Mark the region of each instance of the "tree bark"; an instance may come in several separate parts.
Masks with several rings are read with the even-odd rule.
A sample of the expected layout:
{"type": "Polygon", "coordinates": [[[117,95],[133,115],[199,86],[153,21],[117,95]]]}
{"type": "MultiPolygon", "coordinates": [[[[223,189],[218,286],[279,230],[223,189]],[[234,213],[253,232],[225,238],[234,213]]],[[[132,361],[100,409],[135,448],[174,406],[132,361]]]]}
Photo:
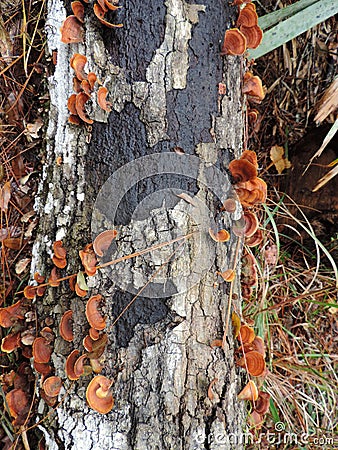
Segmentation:
{"type": "MultiPolygon", "coordinates": [[[[90,11],[85,15],[85,44],[67,45],[60,43],[58,31],[67,12],[60,0],[50,0],[48,6],[47,32],[49,50],[58,50],[58,61],[50,80],[51,108],[48,127],[46,157],[37,208],[40,214],[40,227],[34,249],[33,269],[44,273],[50,270],[51,243],[61,238],[69,251],[67,273],[76,273],[79,269],[78,250],[93,239],[91,234],[113,225],[120,231],[112,257],[124,255],[198,230],[197,234],[179,249],[173,245],[101,271],[89,280],[91,296],[99,292],[104,298],[108,325],[109,343],[106,349],[104,374],[114,380],[115,406],[109,414],[103,416],[88,408],[85,399],[85,389],[91,377],[86,377],[71,385],[65,381],[68,392],[63,401],[56,409],[53,422],[40,424],[49,449],[85,450],[118,449],[217,449],[243,448],[238,440],[244,423],[243,406],[236,401],[241,382],[234,364],[234,344],[230,329],[225,349],[209,347],[212,341],[223,336],[228,305],[228,288],[215,274],[234,265],[236,250],[236,237],[223,244],[216,243],[209,237],[207,225],[229,229],[239,210],[234,214],[220,213],[220,201],[233,194],[225,168],[231,159],[241,154],[243,135],[242,97],[240,87],[243,60],[238,57],[221,58],[218,53],[224,33],[235,17],[236,11],[227,1],[206,0],[199,4],[183,0],[135,1],[121,2],[122,7],[111,21],[124,23],[122,29],[103,29],[90,11]],[[68,60],[76,51],[88,57],[88,71],[94,71],[109,91],[112,113],[101,112],[94,99],[90,115],[95,121],[92,127],[74,127],[68,123],[67,99],[72,92],[72,73],[68,60]],[[111,203],[119,181],[107,182],[121,168],[143,156],[151,158],[145,169],[154,171],[151,177],[141,180],[142,165],[132,165],[128,180],[135,178],[135,183],[123,196],[113,217],[111,203]],[[109,326],[138,291],[153,276],[152,282],[114,326],[109,326]],[[178,155],[173,151],[176,146],[184,149],[183,162],[176,165],[178,155]],[[189,194],[192,201],[176,197],[181,191],[189,194]],[[112,199],[107,210],[99,198],[112,199]],[[166,265],[171,253],[176,251],[177,259],[166,265]],[[225,84],[225,93],[219,94],[218,83],[225,84]],[[213,394],[208,396],[208,387],[214,379],[213,394]]],[[[53,317],[56,336],[53,358],[55,373],[65,379],[64,360],[74,347],[82,351],[81,342],[88,329],[84,313],[86,299],[77,298],[64,284],[56,289],[50,289],[37,307],[40,327],[46,317],[53,317]],[[57,325],[63,312],[68,309],[74,310],[74,344],[65,343],[58,335],[57,325]]],[[[234,305],[240,311],[240,287],[237,274],[234,305]]],[[[41,418],[47,413],[40,401],[41,418]]]]}

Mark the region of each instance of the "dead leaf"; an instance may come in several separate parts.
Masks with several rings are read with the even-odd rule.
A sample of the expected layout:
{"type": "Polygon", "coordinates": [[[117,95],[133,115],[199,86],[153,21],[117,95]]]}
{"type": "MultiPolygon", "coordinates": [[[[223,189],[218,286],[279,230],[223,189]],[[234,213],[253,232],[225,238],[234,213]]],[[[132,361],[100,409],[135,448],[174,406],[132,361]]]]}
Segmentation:
{"type": "Polygon", "coordinates": [[[22,215],[24,216],[21,217],[21,221],[25,223],[27,223],[31,217],[32,217],[36,214],[34,210],[32,210],[28,212],[22,215]]]}
{"type": "Polygon", "coordinates": [[[4,211],[5,212],[7,212],[8,208],[8,206],[11,196],[11,187],[10,182],[6,182],[2,188],[0,188],[0,209],[4,211]]]}
{"type": "Polygon", "coordinates": [[[323,122],[324,119],[337,109],[338,105],[338,78],[336,78],[326,90],[323,96],[320,100],[315,107],[318,108],[318,112],[315,117],[314,120],[317,124],[323,122]]]}
{"type": "Polygon", "coordinates": [[[25,258],[21,260],[16,264],[15,269],[16,274],[20,275],[23,271],[24,272],[27,267],[27,266],[31,260],[30,258],[25,258]]]}
{"type": "Polygon", "coordinates": [[[29,239],[32,235],[32,233],[37,224],[37,221],[34,221],[29,224],[27,229],[24,235],[25,238],[29,239]]]}
{"type": "Polygon", "coordinates": [[[30,137],[34,139],[38,139],[39,138],[39,134],[38,133],[41,128],[43,125],[43,123],[41,119],[37,119],[34,123],[28,123],[26,127],[25,134],[30,137]]]}
{"type": "Polygon", "coordinates": [[[241,327],[241,321],[239,316],[234,312],[232,314],[232,319],[231,317],[233,330],[234,336],[236,339],[239,334],[239,331],[241,327]]]}
{"type": "Polygon", "coordinates": [[[272,161],[275,166],[278,173],[281,174],[285,168],[286,169],[291,168],[291,164],[289,160],[284,156],[284,148],[280,146],[276,145],[270,148],[270,157],[272,161]]]}
{"type": "Polygon", "coordinates": [[[21,248],[22,242],[21,238],[7,238],[3,240],[3,245],[8,248],[14,250],[18,250],[21,248]]]}
{"type": "Polygon", "coordinates": [[[81,271],[80,270],[77,274],[77,279],[76,281],[78,285],[81,290],[88,291],[89,288],[88,288],[84,275],[85,274],[81,271]]]}

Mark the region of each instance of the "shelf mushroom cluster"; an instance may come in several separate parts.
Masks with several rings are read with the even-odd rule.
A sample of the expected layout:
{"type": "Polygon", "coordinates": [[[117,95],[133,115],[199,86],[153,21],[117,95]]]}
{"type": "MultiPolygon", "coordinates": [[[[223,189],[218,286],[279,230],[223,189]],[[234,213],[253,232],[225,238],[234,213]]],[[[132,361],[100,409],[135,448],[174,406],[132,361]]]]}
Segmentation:
{"type": "Polygon", "coordinates": [[[255,377],[256,381],[250,379],[249,381],[243,389],[238,395],[238,399],[250,401],[252,405],[252,409],[250,413],[249,420],[255,429],[259,429],[263,422],[264,415],[268,412],[270,403],[269,404],[270,396],[268,393],[264,392],[257,388],[257,384],[262,384],[267,372],[265,361],[265,347],[263,339],[256,335],[253,328],[246,324],[241,324],[240,328],[237,331],[236,337],[240,343],[240,347],[235,351],[238,353],[242,353],[242,357],[237,360],[236,364],[246,370],[250,376],[255,377]]]}
{"type": "MultiPolygon", "coordinates": [[[[60,29],[61,35],[61,41],[66,44],[81,43],[83,42],[84,36],[85,8],[81,1],[73,1],[71,4],[73,15],[66,17],[60,29]]],[[[95,15],[102,24],[109,28],[121,28],[123,24],[115,24],[108,22],[105,18],[106,13],[109,11],[115,11],[120,8],[117,5],[118,1],[109,2],[108,0],[98,0],[99,2],[94,4],[93,9],[95,15]]],[[[86,3],[89,3],[89,0],[82,0],[86,3]]]]}
{"type": "Polygon", "coordinates": [[[224,39],[221,51],[221,55],[243,55],[248,48],[254,49],[258,47],[261,42],[263,37],[263,33],[261,29],[258,25],[258,17],[255,6],[251,1],[246,3],[244,7],[238,2],[234,3],[234,4],[238,5],[239,13],[235,28],[228,29],[225,33],[224,39]]]}
{"type": "Polygon", "coordinates": [[[73,79],[73,88],[75,93],[70,95],[67,105],[70,112],[70,115],[68,121],[72,124],[79,125],[83,123],[92,124],[93,120],[88,117],[85,105],[90,100],[93,93],[96,92],[98,105],[105,111],[110,112],[111,110],[111,103],[107,101],[108,89],[103,86],[99,86],[97,91],[95,91],[95,85],[99,82],[95,73],[93,72],[86,73],[85,68],[87,61],[86,56],[75,52],[70,61],[70,65],[75,72],[75,76],[73,79]]]}

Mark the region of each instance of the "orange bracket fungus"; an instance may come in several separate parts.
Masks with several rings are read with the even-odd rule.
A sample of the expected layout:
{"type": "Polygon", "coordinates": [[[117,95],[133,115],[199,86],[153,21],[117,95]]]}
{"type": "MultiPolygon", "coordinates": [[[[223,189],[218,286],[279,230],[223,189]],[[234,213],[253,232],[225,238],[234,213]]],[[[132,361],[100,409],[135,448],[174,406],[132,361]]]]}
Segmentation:
{"type": "Polygon", "coordinates": [[[6,353],[10,353],[15,350],[15,349],[20,347],[21,339],[20,331],[15,333],[11,333],[2,339],[1,347],[1,351],[6,353]]]}
{"type": "Polygon", "coordinates": [[[84,71],[84,68],[87,62],[87,60],[86,56],[78,53],[76,53],[71,57],[70,61],[70,65],[74,70],[77,80],[82,81],[87,79],[87,76],[84,71]]]}
{"type": "Polygon", "coordinates": [[[95,252],[95,246],[93,249],[93,244],[87,244],[84,248],[84,249],[79,251],[79,255],[86,274],[89,276],[91,276],[95,275],[97,269],[96,267],[97,261],[95,253],[97,254],[96,250],[95,252]]]}
{"type": "Polygon", "coordinates": [[[77,19],[82,23],[84,23],[84,6],[81,2],[77,0],[72,2],[71,5],[72,10],[77,19]]]}
{"type": "Polygon", "coordinates": [[[242,344],[250,343],[254,341],[255,337],[255,333],[253,328],[249,327],[249,326],[244,324],[244,325],[241,326],[237,338],[242,344]]]}
{"type": "Polygon", "coordinates": [[[250,237],[254,235],[258,229],[259,224],[257,216],[253,212],[249,211],[245,211],[243,216],[245,223],[244,233],[245,237],[250,237]]]}
{"type": "Polygon", "coordinates": [[[221,51],[221,55],[243,55],[246,49],[246,39],[243,33],[237,28],[233,28],[226,31],[221,51]]]}
{"type": "Polygon", "coordinates": [[[240,9],[239,15],[236,23],[237,27],[243,26],[248,27],[252,27],[258,24],[258,16],[256,12],[256,8],[254,4],[253,3],[249,3],[242,9],[240,9]]]}
{"type": "MultiPolygon", "coordinates": [[[[124,25],[122,24],[113,24],[105,20],[104,18],[107,11],[99,4],[94,4],[93,10],[95,15],[102,24],[109,28],[120,28],[124,25]]],[[[105,5],[107,6],[107,3],[110,3],[105,1],[105,5]]],[[[112,4],[109,5],[113,6],[112,4]]]]}
{"type": "Polygon", "coordinates": [[[254,381],[250,380],[238,395],[238,400],[243,400],[256,401],[258,397],[258,390],[256,384],[255,385],[254,381]]]}
{"type": "Polygon", "coordinates": [[[81,92],[77,94],[75,102],[75,105],[78,116],[85,122],[89,124],[93,124],[93,120],[88,118],[87,115],[85,108],[85,104],[90,98],[91,97],[84,92],[81,92]]]}
{"type": "Polygon", "coordinates": [[[66,44],[78,43],[83,42],[84,32],[83,28],[81,23],[75,15],[69,15],[64,21],[62,25],[60,30],[61,34],[61,41],[66,44]]]}
{"type": "Polygon", "coordinates": [[[240,29],[241,33],[245,36],[247,43],[247,48],[254,49],[255,49],[259,46],[262,41],[263,37],[263,32],[261,28],[257,25],[256,25],[249,27],[245,26],[241,26],[240,29]]]}
{"type": "Polygon", "coordinates": [[[264,357],[263,358],[262,354],[256,351],[252,351],[245,353],[243,357],[238,361],[237,360],[237,365],[247,370],[249,374],[255,377],[259,377],[265,374],[266,368],[264,357]]]}
{"type": "Polygon", "coordinates": [[[87,388],[86,393],[86,398],[89,406],[96,411],[102,414],[106,414],[111,411],[114,405],[114,401],[111,389],[113,382],[104,376],[98,375],[92,379],[87,388]]]}
{"type": "Polygon", "coordinates": [[[8,328],[12,326],[18,319],[22,319],[25,317],[21,314],[23,313],[22,309],[22,302],[20,299],[19,301],[12,305],[4,308],[0,308],[0,326],[4,328],[8,328]]]}
{"type": "Polygon", "coordinates": [[[74,338],[73,331],[73,320],[72,318],[73,314],[72,310],[67,310],[63,315],[60,322],[59,327],[59,331],[62,338],[68,342],[72,342],[74,338]]]}
{"type": "Polygon", "coordinates": [[[108,90],[106,87],[100,86],[98,91],[97,98],[99,106],[104,110],[110,113],[112,104],[106,100],[107,94],[108,94],[108,90]]]}
{"type": "Polygon", "coordinates": [[[101,258],[108,249],[112,242],[116,237],[117,235],[117,231],[115,230],[106,230],[102,232],[101,232],[95,239],[93,243],[93,248],[96,254],[101,258]]]}
{"type": "Polygon", "coordinates": [[[263,88],[261,79],[257,76],[255,76],[250,72],[249,71],[245,73],[243,80],[243,86],[242,91],[243,93],[248,95],[250,99],[251,99],[259,103],[264,99],[265,95],[264,89],[263,88]]]}
{"type": "Polygon", "coordinates": [[[76,380],[80,378],[80,376],[75,373],[74,367],[80,353],[79,350],[75,349],[68,355],[65,365],[65,370],[67,377],[71,380],[76,380]]]}
{"type": "Polygon", "coordinates": [[[106,323],[105,319],[98,310],[99,305],[102,301],[102,297],[99,293],[98,295],[93,296],[87,301],[86,308],[86,315],[88,322],[92,328],[94,328],[97,330],[102,330],[106,327],[106,323]]]}
{"type": "Polygon", "coordinates": [[[230,234],[227,230],[223,229],[222,229],[216,233],[210,228],[209,230],[209,234],[214,241],[224,243],[222,242],[227,242],[230,238],[230,234]]]}
{"type": "Polygon", "coordinates": [[[48,363],[50,359],[52,351],[52,350],[47,340],[43,337],[37,337],[34,341],[32,346],[33,354],[34,361],[38,363],[48,363]]]}
{"type": "Polygon", "coordinates": [[[51,376],[45,380],[42,387],[45,393],[48,397],[57,397],[60,392],[62,385],[62,381],[60,377],[56,376],[51,376]]]}
{"type": "Polygon", "coordinates": [[[257,177],[258,173],[257,174],[257,169],[251,162],[246,159],[236,159],[232,161],[231,161],[229,165],[229,169],[236,183],[240,182],[244,182],[256,177],[257,177]]]}
{"type": "Polygon", "coordinates": [[[12,423],[15,425],[24,424],[24,419],[28,412],[29,408],[29,400],[26,392],[19,388],[12,390],[6,394],[6,401],[11,416],[16,420],[12,423]]]}

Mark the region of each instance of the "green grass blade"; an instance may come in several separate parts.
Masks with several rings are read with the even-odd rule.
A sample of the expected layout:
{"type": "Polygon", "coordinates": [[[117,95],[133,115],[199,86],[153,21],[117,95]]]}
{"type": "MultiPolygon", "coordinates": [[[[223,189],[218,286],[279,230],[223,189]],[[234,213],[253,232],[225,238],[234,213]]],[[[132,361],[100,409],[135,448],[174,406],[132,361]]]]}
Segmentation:
{"type": "Polygon", "coordinates": [[[266,54],[285,43],[289,41],[313,27],[338,13],[338,4],[337,0],[321,0],[280,23],[266,32],[264,34],[262,42],[258,48],[250,51],[247,57],[256,59],[266,54]]]}
{"type": "Polygon", "coordinates": [[[270,27],[275,25],[285,19],[303,10],[307,7],[315,3],[317,3],[321,0],[301,0],[293,4],[286,7],[265,15],[259,18],[258,23],[260,27],[261,27],[263,31],[270,27]]]}

